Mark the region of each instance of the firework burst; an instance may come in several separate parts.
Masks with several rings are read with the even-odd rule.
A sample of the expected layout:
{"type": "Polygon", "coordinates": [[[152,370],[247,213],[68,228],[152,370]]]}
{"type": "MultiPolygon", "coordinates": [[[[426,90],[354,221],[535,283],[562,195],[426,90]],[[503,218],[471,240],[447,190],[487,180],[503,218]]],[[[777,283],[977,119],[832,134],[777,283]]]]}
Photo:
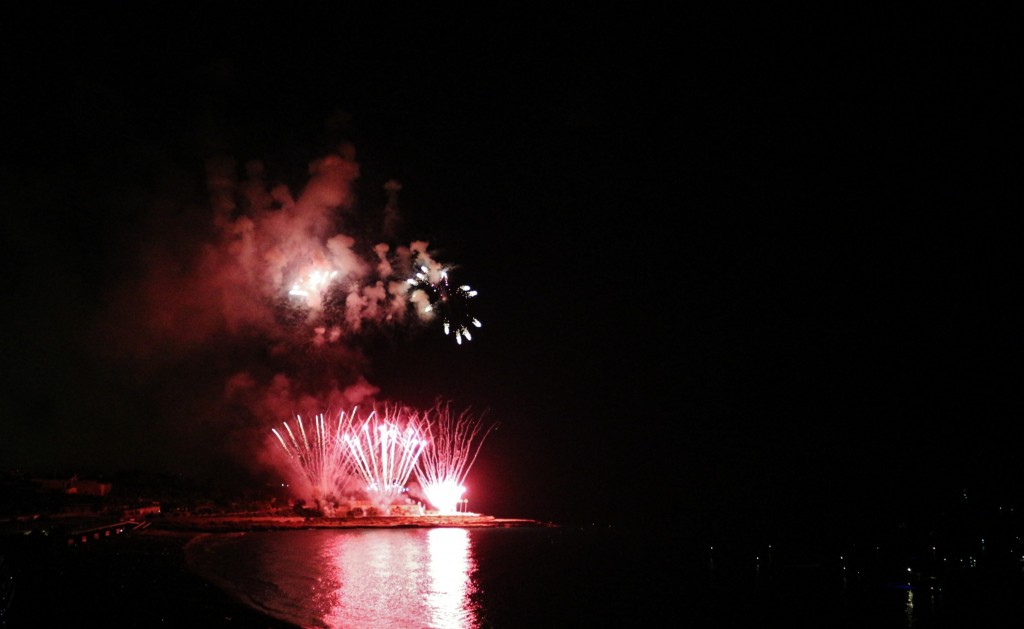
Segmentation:
{"type": "Polygon", "coordinates": [[[412,301],[422,303],[421,311],[427,314],[437,313],[441,319],[444,333],[448,335],[454,332],[454,336],[458,344],[472,339],[470,327],[482,328],[482,323],[471,313],[470,300],[479,294],[468,285],[451,286],[449,282],[449,268],[417,260],[415,275],[406,280],[413,295],[412,301]],[[423,297],[418,297],[417,292],[423,297]]]}
{"type": "MultiPolygon", "coordinates": [[[[392,252],[388,245],[379,245],[375,248],[376,264],[371,267],[370,260],[354,261],[354,256],[345,259],[347,270],[325,261],[303,267],[290,282],[281,284],[278,291],[287,298],[280,302],[281,312],[277,317],[283,321],[291,321],[297,329],[322,328],[336,331],[330,343],[412,320],[407,315],[412,314],[422,323],[440,322],[444,335],[453,336],[459,345],[472,339],[472,328],[481,328],[483,323],[471,313],[471,301],[479,293],[467,284],[454,285],[450,281],[451,267],[436,262],[425,249],[426,243],[417,242],[408,247],[401,247],[392,252]]],[[[327,337],[313,335],[317,342],[327,337]]],[[[327,255],[319,255],[320,260],[327,260],[327,255]]]]}
{"type": "Polygon", "coordinates": [[[386,406],[381,413],[375,410],[357,425],[353,422],[342,437],[348,448],[348,457],[357,472],[365,482],[365,492],[371,501],[383,509],[394,503],[406,490],[406,484],[428,442],[424,437],[415,415],[403,412],[398,406],[386,406]]]}
{"type": "Polygon", "coordinates": [[[296,416],[294,428],[285,421],[282,425],[284,434],[275,427],[271,430],[296,470],[300,471],[314,500],[323,503],[334,502],[352,477],[353,470],[348,446],[343,437],[343,431],[348,422],[343,412],[332,426],[322,415],[317,415],[308,427],[301,416],[296,416]]]}
{"type": "Polygon", "coordinates": [[[320,297],[334,278],[338,275],[338,271],[326,269],[315,269],[311,271],[295,280],[288,292],[289,296],[309,300],[312,294],[316,296],[316,301],[312,303],[319,303],[320,297]]]}
{"type": "Polygon", "coordinates": [[[429,445],[422,453],[417,463],[416,474],[425,496],[434,508],[443,514],[455,513],[459,502],[466,490],[464,483],[470,469],[474,463],[486,437],[496,425],[483,427],[479,419],[472,416],[468,410],[456,415],[452,411],[449,404],[438,404],[421,422],[425,429],[429,445]]]}
{"type": "Polygon", "coordinates": [[[272,431],[292,464],[309,485],[315,501],[324,506],[337,506],[338,499],[361,480],[361,487],[355,490],[383,511],[403,497],[410,477],[414,473],[426,499],[434,509],[443,514],[456,513],[465,490],[465,480],[487,436],[498,424],[485,427],[468,410],[455,414],[448,403],[438,403],[429,411],[421,413],[396,405],[386,405],[379,411],[375,409],[362,419],[357,416],[356,409],[347,414],[342,412],[332,424],[319,414],[309,426],[297,415],[294,426],[286,422],[272,431]]]}

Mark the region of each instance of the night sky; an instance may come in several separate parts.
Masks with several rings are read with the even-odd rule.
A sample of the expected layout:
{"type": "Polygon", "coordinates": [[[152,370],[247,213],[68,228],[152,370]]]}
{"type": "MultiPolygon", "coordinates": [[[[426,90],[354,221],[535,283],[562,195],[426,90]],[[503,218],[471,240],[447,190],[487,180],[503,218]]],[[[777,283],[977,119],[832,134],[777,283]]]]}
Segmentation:
{"type": "Polygon", "coordinates": [[[102,475],[133,468],[260,484],[275,476],[255,451],[271,426],[290,419],[281,400],[324,397],[361,377],[377,398],[426,407],[440,397],[500,425],[486,440],[468,481],[470,509],[502,516],[605,524],[640,510],[681,513],[697,529],[752,528],[796,521],[815,527],[869,514],[906,518],[965,491],[1011,502],[1021,500],[1021,306],[1020,103],[1011,96],[1020,68],[1020,40],[999,17],[930,13],[666,15],[607,11],[531,13],[292,12],[284,8],[233,15],[82,13],[6,22],[3,34],[3,311],[0,467],[40,474],[102,475]],[[402,326],[351,336],[330,352],[225,324],[202,288],[217,269],[202,264],[217,246],[207,165],[262,163],[267,179],[299,197],[311,179],[310,164],[335,153],[359,165],[334,231],[361,239],[381,223],[389,179],[401,182],[398,203],[406,243],[420,239],[480,294],[471,303],[483,326],[461,346],[435,326],[402,326]],[[232,376],[250,374],[249,398],[227,400],[232,376]],[[294,387],[270,406],[262,400],[278,374],[294,387]]]}

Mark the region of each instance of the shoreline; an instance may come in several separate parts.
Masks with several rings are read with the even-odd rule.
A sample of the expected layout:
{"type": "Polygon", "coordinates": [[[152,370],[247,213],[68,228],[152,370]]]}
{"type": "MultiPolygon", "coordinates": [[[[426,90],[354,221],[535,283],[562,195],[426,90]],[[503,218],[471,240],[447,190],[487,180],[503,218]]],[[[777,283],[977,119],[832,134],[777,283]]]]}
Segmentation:
{"type": "Polygon", "coordinates": [[[501,518],[479,514],[459,515],[372,516],[350,517],[313,517],[291,516],[238,515],[186,516],[163,516],[145,521],[149,528],[170,531],[225,532],[307,529],[324,528],[429,528],[445,527],[468,528],[506,528],[527,526],[557,528],[556,524],[529,519],[515,518],[501,518]]]}
{"type": "Polygon", "coordinates": [[[0,614],[0,627],[63,627],[94,625],[110,629],[140,627],[233,627],[237,629],[298,629],[294,625],[259,612],[190,570],[185,559],[185,545],[204,533],[192,531],[174,531],[146,528],[113,538],[93,543],[67,546],[55,540],[25,539],[5,539],[0,550],[14,586],[13,595],[4,614],[0,614]]]}
{"type": "Polygon", "coordinates": [[[557,525],[528,519],[498,518],[476,514],[452,516],[396,516],[340,518],[238,514],[209,516],[161,516],[136,522],[121,534],[72,543],[73,538],[59,533],[8,534],[0,538],[0,557],[14,587],[13,595],[0,615],[0,628],[12,627],[98,625],[112,629],[119,627],[233,627],[237,629],[297,629],[294,625],[259,612],[188,569],[184,548],[193,540],[205,534],[304,529],[415,528],[458,527],[462,528],[539,526],[552,527],[557,525]]]}

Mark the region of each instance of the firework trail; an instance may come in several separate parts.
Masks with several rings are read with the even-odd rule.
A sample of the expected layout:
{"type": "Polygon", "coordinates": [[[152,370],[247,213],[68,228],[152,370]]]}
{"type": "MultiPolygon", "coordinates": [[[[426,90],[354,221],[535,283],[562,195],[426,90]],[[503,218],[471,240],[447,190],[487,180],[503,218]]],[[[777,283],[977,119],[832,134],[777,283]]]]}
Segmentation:
{"type": "Polygon", "coordinates": [[[441,514],[455,514],[466,490],[464,483],[487,437],[497,424],[486,427],[467,410],[455,415],[449,403],[438,403],[424,414],[395,404],[384,405],[383,410],[374,410],[360,420],[355,407],[350,413],[340,413],[332,425],[319,414],[309,428],[298,415],[294,427],[285,422],[282,430],[272,429],[277,442],[287,455],[291,469],[308,482],[315,502],[323,506],[337,506],[338,498],[348,489],[356,489],[352,479],[362,479],[362,485],[357,491],[382,511],[402,498],[413,472],[428,503],[441,514]]]}
{"type": "Polygon", "coordinates": [[[343,411],[333,426],[329,425],[322,414],[316,416],[308,429],[301,416],[296,416],[295,429],[286,422],[282,424],[285,435],[276,428],[271,429],[295,470],[299,471],[309,485],[308,489],[314,501],[322,505],[335,504],[354,474],[348,446],[342,435],[342,431],[349,423],[343,411]]]}
{"type": "Polygon", "coordinates": [[[415,415],[405,412],[396,405],[386,405],[383,412],[373,411],[357,426],[353,424],[343,437],[349,449],[348,455],[353,465],[365,482],[365,491],[371,501],[380,507],[386,508],[405,492],[405,486],[428,442],[424,437],[415,415]]]}
{"type": "Polygon", "coordinates": [[[434,408],[432,414],[428,412],[420,422],[425,428],[429,445],[422,453],[417,463],[416,474],[425,496],[432,506],[443,514],[455,513],[459,502],[466,490],[464,482],[479,453],[484,441],[495,425],[483,428],[479,419],[473,417],[468,409],[457,415],[452,412],[449,404],[438,403],[434,408]]]}

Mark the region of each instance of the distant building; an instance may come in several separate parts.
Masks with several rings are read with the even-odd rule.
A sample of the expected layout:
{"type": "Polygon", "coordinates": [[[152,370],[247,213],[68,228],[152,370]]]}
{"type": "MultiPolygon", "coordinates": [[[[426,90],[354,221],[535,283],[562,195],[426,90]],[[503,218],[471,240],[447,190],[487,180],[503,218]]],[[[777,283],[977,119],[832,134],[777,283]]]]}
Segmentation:
{"type": "Polygon", "coordinates": [[[83,496],[105,496],[111,491],[112,487],[111,483],[92,480],[85,480],[79,479],[77,475],[67,479],[33,479],[33,481],[41,490],[51,492],[83,496]]]}
{"type": "Polygon", "coordinates": [[[161,513],[161,508],[159,503],[155,502],[151,504],[127,509],[124,512],[124,517],[125,519],[134,521],[147,515],[155,515],[161,513]]]}
{"type": "Polygon", "coordinates": [[[111,483],[92,480],[81,480],[75,479],[69,486],[66,493],[78,495],[101,496],[105,496],[111,491],[112,487],[111,483]]]}

